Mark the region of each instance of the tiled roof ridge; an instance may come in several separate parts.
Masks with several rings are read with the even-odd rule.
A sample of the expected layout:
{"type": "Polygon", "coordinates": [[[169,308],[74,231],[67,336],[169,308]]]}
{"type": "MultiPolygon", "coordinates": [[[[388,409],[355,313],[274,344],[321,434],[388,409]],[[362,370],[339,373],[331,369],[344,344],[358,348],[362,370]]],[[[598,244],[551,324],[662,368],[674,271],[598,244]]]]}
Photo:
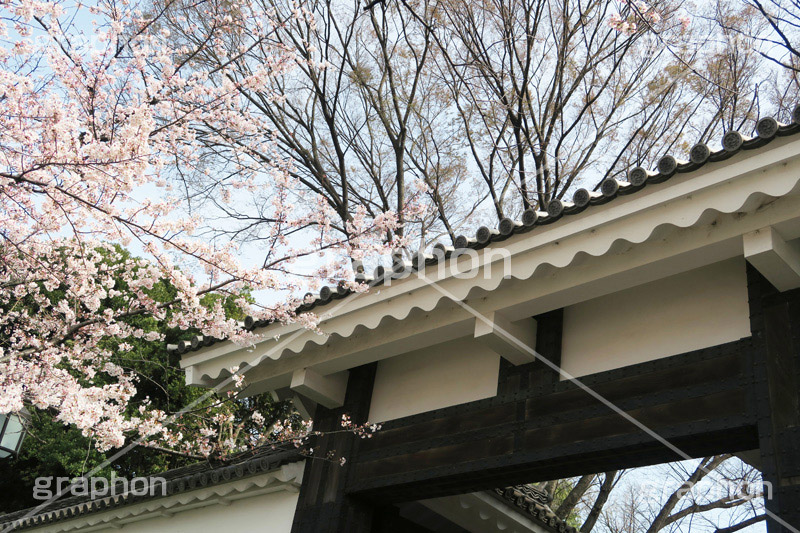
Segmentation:
{"type": "Polygon", "coordinates": [[[534,520],[549,528],[552,532],[567,533],[577,533],[577,529],[569,525],[555,514],[549,507],[550,499],[545,492],[531,485],[519,485],[502,488],[498,488],[491,492],[495,497],[504,503],[522,512],[534,520]]]}
{"type": "MultiPolygon", "coordinates": [[[[551,200],[544,211],[529,209],[523,212],[520,220],[504,218],[495,229],[483,226],[478,229],[474,237],[458,236],[453,246],[437,243],[433,248],[433,254],[418,249],[411,261],[405,261],[400,254],[393,256],[393,265],[391,269],[380,265],[374,269],[373,275],[367,275],[361,263],[356,263],[355,282],[368,283],[371,287],[383,284],[385,280],[406,277],[409,273],[446,260],[466,249],[478,250],[515,235],[528,232],[537,227],[551,224],[566,216],[577,214],[592,206],[605,204],[619,197],[637,192],[649,184],[661,183],[676,175],[695,171],[707,164],[726,160],[741,151],[759,148],[778,138],[800,133],[800,104],[793,109],[793,124],[782,124],[772,117],[763,117],[756,122],[756,137],[748,137],[735,130],[728,131],[723,137],[721,150],[713,151],[704,143],[695,144],[689,152],[690,160],[682,160],[670,155],[661,156],[656,166],[657,171],[650,171],[639,165],[629,172],[627,182],[608,177],[601,183],[596,192],[583,188],[576,190],[571,201],[560,199],[551,200]]],[[[304,297],[304,303],[296,309],[295,313],[302,313],[346,297],[354,292],[341,282],[336,286],[323,286],[318,295],[307,293],[304,297]]],[[[169,352],[181,354],[214,344],[223,340],[208,336],[198,335],[190,339],[166,346],[169,352]]],[[[241,325],[249,331],[270,325],[273,321],[260,320],[247,316],[241,325]]]]}
{"type": "MultiPolygon", "coordinates": [[[[148,476],[152,481],[162,477],[166,486],[165,495],[167,496],[228,482],[273,471],[287,464],[306,459],[295,447],[274,449],[266,445],[263,449],[245,452],[230,460],[214,464],[205,462],[172,469],[165,472],[148,476]]],[[[157,490],[147,490],[145,495],[137,495],[129,492],[107,496],[96,499],[81,495],[66,497],[55,501],[55,506],[27,517],[36,507],[24,509],[0,516],[0,530],[11,526],[15,530],[37,526],[73,518],[122,506],[163,497],[155,494],[157,490]]],[[[163,483],[158,481],[156,487],[163,483]]]]}

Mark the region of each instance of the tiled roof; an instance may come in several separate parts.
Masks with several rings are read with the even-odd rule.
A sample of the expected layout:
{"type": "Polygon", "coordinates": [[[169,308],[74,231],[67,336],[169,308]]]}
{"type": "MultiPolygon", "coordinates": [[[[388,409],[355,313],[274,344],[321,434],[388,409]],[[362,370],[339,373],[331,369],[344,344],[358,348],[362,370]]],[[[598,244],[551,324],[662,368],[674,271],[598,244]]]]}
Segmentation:
{"type": "MultiPolygon", "coordinates": [[[[292,448],[273,450],[270,446],[246,452],[229,461],[214,463],[204,462],[170,470],[153,476],[163,478],[166,484],[166,495],[169,496],[273,471],[284,465],[304,459],[299,450],[292,448]]],[[[39,512],[34,508],[22,510],[0,516],[0,531],[12,526],[14,530],[27,529],[103,511],[160,497],[157,490],[141,496],[128,493],[95,499],[85,496],[72,496],[59,499],[39,512]]],[[[518,485],[513,487],[499,488],[487,492],[505,504],[554,532],[565,533],[575,533],[575,529],[566,525],[564,521],[555,516],[549,506],[551,500],[547,494],[533,485],[518,485]]]]}
{"type": "MultiPolygon", "coordinates": [[[[304,456],[294,447],[274,450],[270,447],[264,447],[257,450],[246,452],[228,461],[215,463],[207,462],[195,464],[152,475],[153,478],[163,478],[166,483],[166,495],[168,496],[273,471],[287,464],[303,460],[304,456]]],[[[25,509],[4,515],[0,515],[0,530],[4,530],[10,526],[17,530],[44,525],[122,506],[162,497],[160,490],[148,490],[146,495],[136,495],[119,489],[121,493],[96,499],[81,495],[59,498],[42,510],[34,508],[25,509]]]]}
{"type": "MultiPolygon", "coordinates": [[[[166,481],[168,496],[272,471],[284,465],[304,458],[297,450],[274,450],[266,447],[259,450],[249,452],[230,462],[223,464],[200,463],[167,471],[157,475],[166,481]]],[[[57,500],[50,506],[29,516],[35,509],[26,509],[0,516],[0,530],[12,526],[15,531],[49,524],[148,500],[158,498],[152,495],[136,496],[129,493],[93,500],[85,496],[74,496],[57,500]]],[[[575,529],[556,516],[549,506],[551,500],[545,492],[532,485],[517,485],[486,492],[506,505],[520,512],[549,530],[561,533],[576,533],[575,529]]]]}
{"type": "MultiPolygon", "coordinates": [[[[474,237],[458,236],[453,247],[440,244],[435,245],[431,253],[420,250],[414,256],[412,261],[405,261],[399,256],[394,258],[392,269],[378,266],[372,275],[367,275],[362,267],[357,267],[356,280],[374,286],[380,285],[387,279],[398,279],[406,276],[410,273],[458,255],[460,250],[469,249],[478,250],[517,234],[529,232],[538,227],[552,224],[563,218],[612,201],[618,197],[636,193],[648,185],[663,182],[675,175],[693,172],[707,165],[726,160],[741,151],[757,149],[777,138],[800,133],[800,104],[793,110],[793,124],[782,124],[772,117],[766,117],[759,120],[756,127],[757,136],[750,138],[736,131],[729,131],[723,136],[721,150],[713,151],[705,144],[697,144],[690,151],[689,160],[682,160],[667,154],[659,160],[653,172],[641,167],[635,167],[628,174],[626,182],[609,177],[600,184],[597,192],[582,188],[576,190],[571,201],[556,198],[548,204],[545,211],[529,209],[522,213],[521,220],[503,219],[495,230],[484,226],[479,228],[474,237]]],[[[304,304],[297,308],[296,313],[306,312],[347,296],[353,292],[342,284],[335,287],[324,286],[317,295],[306,294],[304,304]]],[[[181,354],[220,342],[220,339],[201,335],[168,347],[168,351],[181,354]]],[[[270,321],[259,321],[248,316],[242,325],[247,329],[251,330],[269,325],[270,321]]]]}
{"type": "Polygon", "coordinates": [[[516,509],[552,531],[562,533],[575,533],[578,531],[573,527],[567,525],[565,521],[557,517],[549,507],[551,500],[547,493],[531,485],[518,485],[501,489],[495,489],[492,494],[502,502],[516,509]]]}

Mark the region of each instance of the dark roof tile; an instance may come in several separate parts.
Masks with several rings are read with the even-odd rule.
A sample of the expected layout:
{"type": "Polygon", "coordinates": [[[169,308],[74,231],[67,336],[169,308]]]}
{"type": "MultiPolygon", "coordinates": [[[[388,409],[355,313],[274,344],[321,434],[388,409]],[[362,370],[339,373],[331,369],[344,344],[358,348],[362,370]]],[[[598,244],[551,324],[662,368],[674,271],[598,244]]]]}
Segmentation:
{"type": "Polygon", "coordinates": [[[576,529],[570,526],[563,520],[557,517],[549,507],[550,499],[545,492],[532,485],[518,485],[509,487],[495,489],[491,494],[504,503],[520,511],[554,532],[577,533],[576,529]]]}

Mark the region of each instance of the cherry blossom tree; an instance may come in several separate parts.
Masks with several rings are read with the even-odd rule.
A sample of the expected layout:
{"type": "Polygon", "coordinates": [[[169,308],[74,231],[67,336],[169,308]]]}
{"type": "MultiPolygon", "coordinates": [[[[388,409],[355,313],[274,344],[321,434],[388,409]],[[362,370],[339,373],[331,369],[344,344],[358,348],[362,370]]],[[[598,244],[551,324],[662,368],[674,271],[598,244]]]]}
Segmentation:
{"type": "MultiPolygon", "coordinates": [[[[25,406],[54,412],[58,421],[78,427],[101,451],[122,446],[129,439],[138,438],[165,449],[203,455],[213,451],[208,439],[195,439],[176,428],[179,419],[140,398],[134,411],[129,406],[137,391],[137,376],[113,360],[112,354],[134,338],[163,343],[163,335],[137,327],[130,317],[148,316],[169,326],[247,344],[255,337],[226,313],[222,301],[230,301],[258,321],[300,321],[313,328],[313,315],[294,315],[304,278],[341,280],[354,290],[362,290],[350,271],[350,258],[384,252],[402,243],[385,237],[397,228],[398,215],[390,210],[374,216],[356,210],[347,222],[348,238],[333,230],[333,212],[320,196],[297,187],[291,176],[291,164],[277,156],[255,170],[247,159],[251,153],[274,154],[271,139],[259,134],[265,125],[242,104],[241,88],[267,86],[267,80],[284,75],[296,62],[290,53],[268,39],[278,26],[307,16],[301,8],[289,14],[287,20],[274,20],[244,2],[196,3],[205,20],[198,42],[174,44],[163,21],[171,6],[123,0],[100,1],[90,7],[81,3],[14,0],[0,4],[0,130],[0,308],[0,413],[18,412],[25,406]],[[176,174],[224,174],[220,196],[231,201],[263,189],[269,251],[263,264],[247,265],[237,259],[237,245],[199,238],[195,233],[204,218],[186,208],[185,196],[173,189],[176,174]],[[222,168],[209,162],[198,149],[201,130],[203,145],[235,133],[242,157],[222,168]],[[228,66],[257,46],[266,58],[246,76],[231,76],[228,66]],[[288,297],[273,305],[252,305],[247,291],[277,291],[288,297]],[[309,275],[296,267],[298,259],[315,254],[325,255],[325,265],[309,275]],[[209,70],[191,59],[207,53],[222,60],[209,70]],[[170,299],[156,297],[158,286],[171,286],[170,299]],[[135,256],[125,257],[118,245],[134,250],[135,256]],[[235,46],[221,36],[238,36],[235,46]]],[[[242,444],[230,435],[217,441],[232,448],[242,444]]],[[[215,431],[219,436],[227,420],[219,420],[215,431]]]]}

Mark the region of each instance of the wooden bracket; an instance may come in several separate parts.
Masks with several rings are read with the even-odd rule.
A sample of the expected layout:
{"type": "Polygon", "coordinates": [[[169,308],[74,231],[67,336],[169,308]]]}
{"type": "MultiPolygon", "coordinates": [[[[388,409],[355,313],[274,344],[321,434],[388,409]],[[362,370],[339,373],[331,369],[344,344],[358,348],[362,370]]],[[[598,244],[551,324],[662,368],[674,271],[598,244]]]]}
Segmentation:
{"type": "Polygon", "coordinates": [[[298,369],[293,373],[290,388],[297,393],[327,408],[343,407],[348,378],[348,371],[343,371],[327,376],[319,374],[310,368],[298,369]]]}
{"type": "Polygon", "coordinates": [[[535,361],[536,331],[536,321],[532,318],[513,323],[496,312],[492,312],[475,319],[474,337],[515,366],[535,361]]]}
{"type": "Polygon", "coordinates": [[[800,248],[794,243],[787,243],[775,230],[772,225],[750,233],[745,234],[743,238],[744,256],[767,280],[781,292],[800,287],[800,248]]]}

